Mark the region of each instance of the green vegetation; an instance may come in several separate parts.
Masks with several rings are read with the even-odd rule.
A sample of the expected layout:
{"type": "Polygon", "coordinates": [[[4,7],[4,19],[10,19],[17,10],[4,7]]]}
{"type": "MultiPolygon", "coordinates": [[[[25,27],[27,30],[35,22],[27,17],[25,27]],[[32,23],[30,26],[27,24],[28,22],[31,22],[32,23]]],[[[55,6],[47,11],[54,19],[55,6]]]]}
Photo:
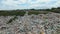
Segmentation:
{"type": "Polygon", "coordinates": [[[49,12],[53,12],[60,13],[60,7],[57,8],[53,8],[49,9],[30,9],[18,10],[0,10],[0,16],[13,16],[14,15],[19,16],[17,15],[23,16],[26,12],[27,10],[29,15],[33,14],[37,14],[35,15],[40,14],[45,14],[49,12]]]}
{"type": "Polygon", "coordinates": [[[46,14],[50,11],[31,11],[28,13],[29,15],[34,14],[36,15],[41,14],[46,14]]]}
{"type": "Polygon", "coordinates": [[[9,16],[18,15],[22,16],[26,13],[25,12],[21,11],[0,11],[0,16],[9,16]]]}
{"type": "MultiPolygon", "coordinates": [[[[12,16],[14,15],[19,16],[17,15],[22,16],[27,12],[25,11],[0,11],[0,16],[12,16]]],[[[38,14],[45,14],[49,12],[50,11],[43,11],[35,10],[37,11],[34,10],[30,10],[32,11],[28,11],[29,16],[30,15],[33,14],[37,15],[38,14]]]]}

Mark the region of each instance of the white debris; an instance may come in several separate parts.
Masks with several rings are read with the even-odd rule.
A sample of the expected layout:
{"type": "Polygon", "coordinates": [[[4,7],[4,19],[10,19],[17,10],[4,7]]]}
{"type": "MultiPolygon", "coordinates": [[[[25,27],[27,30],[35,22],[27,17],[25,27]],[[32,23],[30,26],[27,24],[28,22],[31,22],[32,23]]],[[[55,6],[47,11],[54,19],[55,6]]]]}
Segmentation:
{"type": "Polygon", "coordinates": [[[60,30],[60,14],[57,13],[53,13],[52,12],[47,14],[39,14],[39,15],[28,15],[28,11],[27,14],[25,14],[24,16],[0,16],[0,34],[52,34],[53,31],[53,34],[56,34],[58,29],[60,30]],[[12,21],[10,21],[10,23],[7,24],[7,22],[9,22],[9,20],[13,19],[12,21]],[[16,17],[15,19],[14,17],[16,17]],[[3,28],[3,30],[1,28],[3,28]],[[14,19],[13,18],[14,18],[14,19]],[[5,29],[4,29],[5,28],[5,29]]]}

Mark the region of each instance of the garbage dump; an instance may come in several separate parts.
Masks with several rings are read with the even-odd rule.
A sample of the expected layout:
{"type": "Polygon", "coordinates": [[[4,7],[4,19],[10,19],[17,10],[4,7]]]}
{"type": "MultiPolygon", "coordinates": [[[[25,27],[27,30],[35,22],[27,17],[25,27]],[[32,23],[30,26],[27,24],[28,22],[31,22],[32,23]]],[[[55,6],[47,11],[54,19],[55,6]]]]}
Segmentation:
{"type": "Polygon", "coordinates": [[[28,15],[28,13],[27,13],[23,16],[0,16],[0,34],[60,34],[60,14],[59,13],[55,13],[51,12],[47,14],[40,14],[36,15],[32,14],[33,15],[28,15]]]}

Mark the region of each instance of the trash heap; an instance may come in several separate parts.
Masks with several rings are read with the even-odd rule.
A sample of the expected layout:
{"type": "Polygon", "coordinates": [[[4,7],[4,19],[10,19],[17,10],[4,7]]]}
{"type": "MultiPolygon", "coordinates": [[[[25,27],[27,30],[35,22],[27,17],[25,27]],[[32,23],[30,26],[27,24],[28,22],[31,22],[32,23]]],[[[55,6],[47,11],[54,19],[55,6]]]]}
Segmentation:
{"type": "Polygon", "coordinates": [[[55,13],[51,12],[47,14],[40,14],[36,15],[32,14],[33,15],[28,15],[28,12],[25,12],[27,13],[23,16],[0,16],[0,34],[60,34],[60,14],[59,13],[55,13]]]}

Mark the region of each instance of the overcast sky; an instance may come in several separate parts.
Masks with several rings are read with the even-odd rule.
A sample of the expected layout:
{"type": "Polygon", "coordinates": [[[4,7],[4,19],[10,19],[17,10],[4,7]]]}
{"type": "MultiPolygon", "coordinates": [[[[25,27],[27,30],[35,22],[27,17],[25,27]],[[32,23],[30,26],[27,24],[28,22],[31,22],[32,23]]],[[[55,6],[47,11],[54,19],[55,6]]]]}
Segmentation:
{"type": "Polygon", "coordinates": [[[60,0],[0,0],[0,11],[1,9],[5,10],[6,8],[7,10],[11,9],[9,10],[14,9],[29,9],[33,8],[37,9],[41,9],[44,8],[42,9],[46,8],[59,7],[60,5],[60,0]]]}

